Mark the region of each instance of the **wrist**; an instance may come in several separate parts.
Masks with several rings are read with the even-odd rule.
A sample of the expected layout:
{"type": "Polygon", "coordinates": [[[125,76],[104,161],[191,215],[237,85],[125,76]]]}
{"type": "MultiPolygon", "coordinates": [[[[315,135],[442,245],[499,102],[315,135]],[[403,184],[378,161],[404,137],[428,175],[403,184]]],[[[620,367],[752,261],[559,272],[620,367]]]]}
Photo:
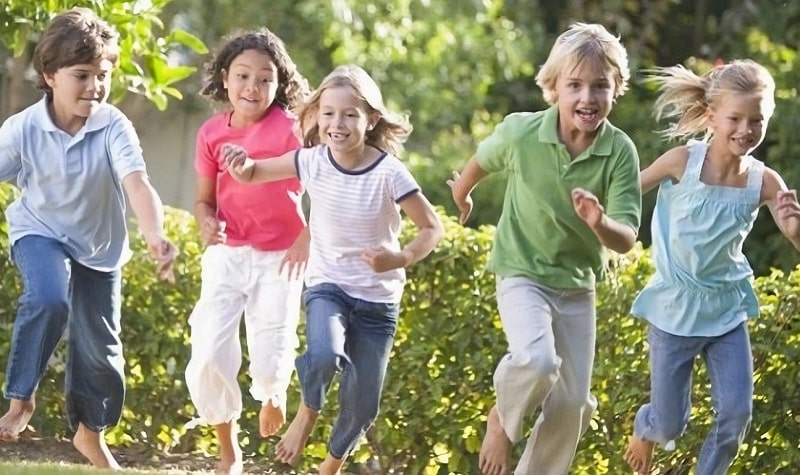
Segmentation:
{"type": "Polygon", "coordinates": [[[402,265],[403,268],[408,267],[414,263],[414,254],[410,251],[405,249],[400,252],[401,261],[402,265]]]}

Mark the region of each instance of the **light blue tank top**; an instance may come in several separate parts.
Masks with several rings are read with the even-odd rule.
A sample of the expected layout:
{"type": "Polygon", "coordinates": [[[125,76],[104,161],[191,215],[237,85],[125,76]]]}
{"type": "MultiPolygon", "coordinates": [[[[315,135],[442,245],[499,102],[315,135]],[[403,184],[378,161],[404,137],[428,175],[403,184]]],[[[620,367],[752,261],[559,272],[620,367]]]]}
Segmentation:
{"type": "Polygon", "coordinates": [[[759,209],[764,164],[751,156],[742,158],[749,169],[746,188],[707,185],[699,180],[708,145],[704,142],[689,141],[689,155],[684,174],[677,184],[667,179],[660,184],[652,221],[652,249],[656,272],[632,304],[632,313],[668,333],[683,336],[717,336],[727,333],[751,316],[758,316],[758,303],[752,284],[753,271],[742,250],[743,243],[751,229],[759,209]]]}

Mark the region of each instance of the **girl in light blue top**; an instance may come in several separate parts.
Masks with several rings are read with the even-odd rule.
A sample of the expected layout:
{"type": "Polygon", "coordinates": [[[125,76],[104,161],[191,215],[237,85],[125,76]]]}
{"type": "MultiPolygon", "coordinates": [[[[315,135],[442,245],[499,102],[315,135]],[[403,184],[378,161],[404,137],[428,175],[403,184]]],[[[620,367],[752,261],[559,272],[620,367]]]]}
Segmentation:
{"type": "Polygon", "coordinates": [[[758,305],[751,281],[753,272],[741,249],[761,206],[766,204],[782,233],[800,250],[800,210],[794,190],[788,190],[780,175],[749,154],[763,141],[774,106],[774,81],[767,70],[751,60],[741,60],[717,67],[701,77],[680,66],[657,69],[652,77],[662,91],[655,105],[656,116],[676,119],[664,133],[669,138],[693,136],[705,131],[704,141],[692,141],[667,151],[640,175],[643,193],[660,186],[652,222],[653,251],[656,272],[634,302],[632,313],[650,323],[649,335],[651,378],[651,400],[637,411],[632,438],[624,458],[636,473],[649,473],[656,443],[670,450],[687,425],[691,409],[691,380],[694,359],[701,354],[707,366],[716,419],[698,455],[696,475],[726,474],[748,430],[752,412],[753,381],[752,357],[746,319],[758,315],[758,305]]]}

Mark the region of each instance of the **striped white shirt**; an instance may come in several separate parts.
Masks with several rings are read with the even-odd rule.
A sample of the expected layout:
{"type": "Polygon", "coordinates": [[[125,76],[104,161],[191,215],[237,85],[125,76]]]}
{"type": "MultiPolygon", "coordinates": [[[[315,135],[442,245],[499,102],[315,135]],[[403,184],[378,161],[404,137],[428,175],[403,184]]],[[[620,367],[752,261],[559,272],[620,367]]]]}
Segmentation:
{"type": "Polygon", "coordinates": [[[323,283],[332,283],[341,287],[343,291],[352,297],[372,302],[396,303],[400,301],[405,283],[405,269],[401,268],[376,274],[360,256],[369,247],[382,246],[396,251],[400,250],[399,236],[402,223],[399,202],[421,189],[399,158],[386,153],[367,168],[353,171],[342,168],[335,162],[326,144],[313,147],[298,150],[295,159],[298,176],[311,198],[309,223],[311,238],[310,256],[305,276],[306,286],[311,286],[323,283]]]}

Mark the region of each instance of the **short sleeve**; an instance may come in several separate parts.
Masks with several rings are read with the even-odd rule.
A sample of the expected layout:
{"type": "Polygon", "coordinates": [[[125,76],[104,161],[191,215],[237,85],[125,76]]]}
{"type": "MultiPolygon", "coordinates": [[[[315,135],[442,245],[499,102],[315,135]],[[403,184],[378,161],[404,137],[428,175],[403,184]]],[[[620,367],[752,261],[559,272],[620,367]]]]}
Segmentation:
{"type": "Polygon", "coordinates": [[[20,121],[21,116],[17,115],[9,118],[0,127],[0,181],[11,181],[16,179],[21,169],[21,128],[18,124],[20,121]]]}
{"type": "Polygon", "coordinates": [[[509,149],[509,145],[515,143],[514,134],[515,136],[517,117],[513,114],[505,117],[503,121],[495,127],[494,131],[479,144],[477,149],[476,156],[479,165],[488,172],[492,173],[502,171],[510,168],[509,161],[511,154],[509,149]]]}
{"type": "Polygon", "coordinates": [[[613,168],[607,195],[608,199],[605,205],[606,214],[616,221],[629,225],[637,233],[641,222],[641,188],[638,152],[630,138],[622,134],[616,141],[620,151],[616,156],[616,162],[613,168]]]}
{"type": "Polygon", "coordinates": [[[146,171],[146,167],[143,156],[143,153],[138,136],[130,120],[119,112],[113,119],[108,129],[108,146],[114,170],[120,181],[131,173],[141,171],[146,171]]]}
{"type": "Polygon", "coordinates": [[[393,198],[396,203],[400,203],[404,199],[420,191],[420,187],[410,172],[400,160],[393,157],[395,170],[394,171],[392,180],[393,198]]]}
{"type": "Polygon", "coordinates": [[[214,158],[207,135],[205,127],[201,127],[196,136],[195,153],[195,157],[194,164],[197,175],[204,177],[216,177],[219,170],[219,165],[215,156],[214,158]]]}

